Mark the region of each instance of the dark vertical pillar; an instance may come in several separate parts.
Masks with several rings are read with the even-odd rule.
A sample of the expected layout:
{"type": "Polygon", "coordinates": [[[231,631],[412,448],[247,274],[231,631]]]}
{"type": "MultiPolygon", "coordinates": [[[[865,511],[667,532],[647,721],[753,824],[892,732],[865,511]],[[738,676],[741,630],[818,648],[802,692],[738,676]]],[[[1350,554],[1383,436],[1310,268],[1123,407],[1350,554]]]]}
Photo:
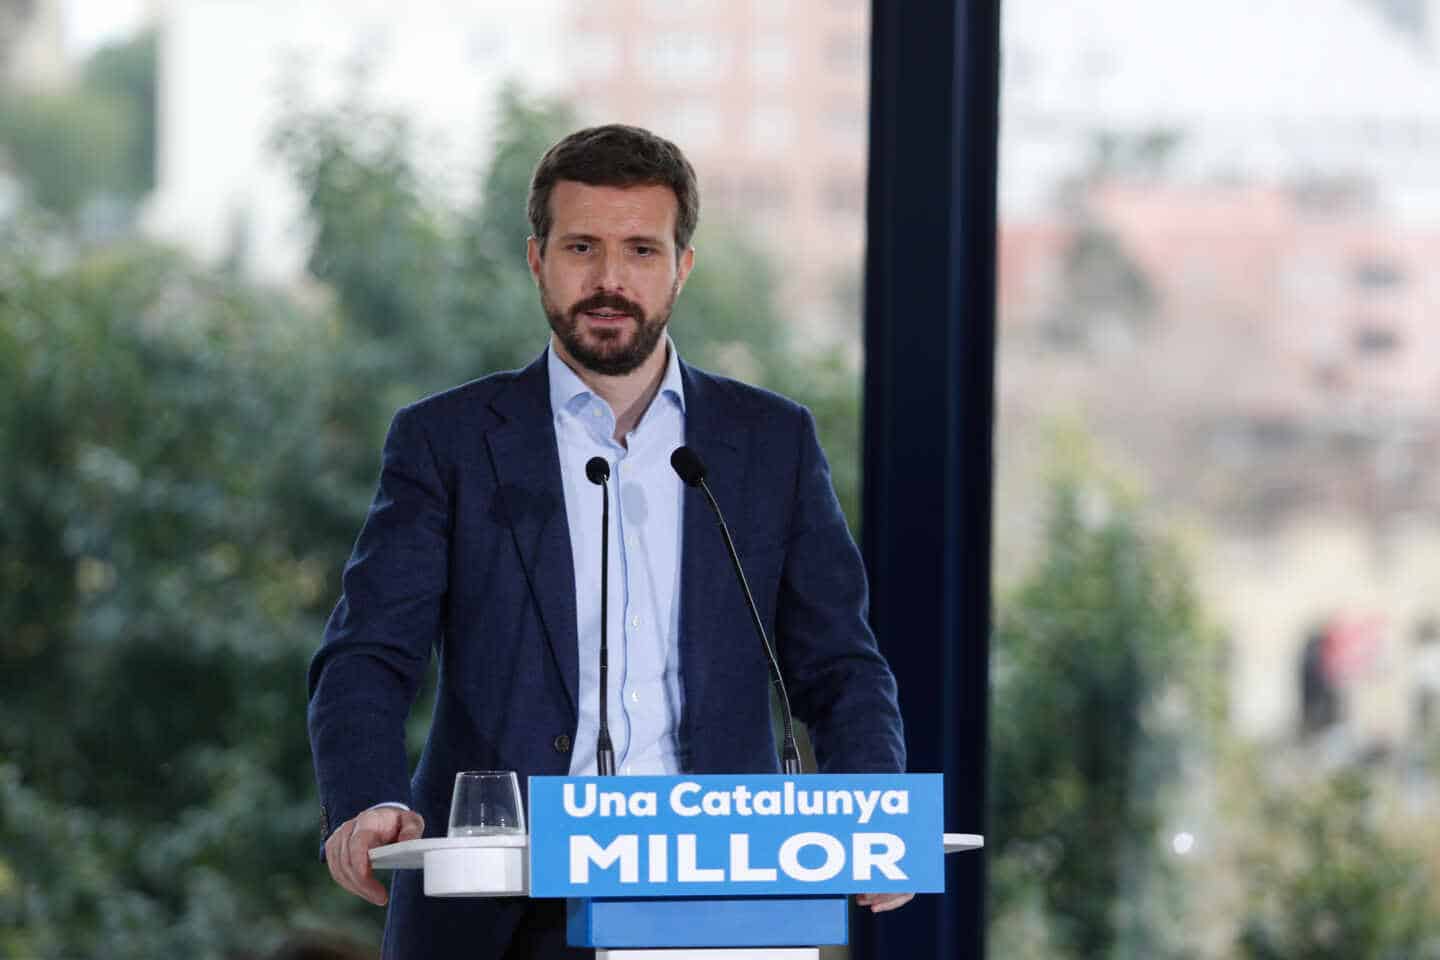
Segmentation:
{"type": "MultiPolygon", "coordinates": [[[[898,679],[912,771],[946,774],[946,830],[983,833],[986,772],[995,272],[995,213],[999,39],[999,0],[874,0],[865,315],[866,342],[863,549],[871,577],[873,622],[898,679]]],[[[857,917],[852,946],[856,958],[980,958],[984,948],[984,856],[967,852],[947,858],[947,894],[921,897],[898,912],[877,918],[857,917]]]]}

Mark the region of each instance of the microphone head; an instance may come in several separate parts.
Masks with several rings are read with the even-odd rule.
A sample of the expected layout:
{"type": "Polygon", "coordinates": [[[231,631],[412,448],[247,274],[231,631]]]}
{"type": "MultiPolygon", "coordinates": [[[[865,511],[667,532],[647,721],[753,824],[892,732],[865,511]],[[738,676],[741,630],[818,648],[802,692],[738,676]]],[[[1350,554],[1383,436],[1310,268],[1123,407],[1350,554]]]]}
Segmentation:
{"type": "Polygon", "coordinates": [[[686,485],[692,487],[698,487],[705,477],[705,467],[696,453],[687,446],[679,446],[671,455],[671,466],[686,485]]]}
{"type": "Polygon", "coordinates": [[[586,464],[585,470],[587,478],[594,484],[599,485],[607,482],[610,477],[610,468],[608,463],[604,458],[597,456],[591,458],[586,464]]]}

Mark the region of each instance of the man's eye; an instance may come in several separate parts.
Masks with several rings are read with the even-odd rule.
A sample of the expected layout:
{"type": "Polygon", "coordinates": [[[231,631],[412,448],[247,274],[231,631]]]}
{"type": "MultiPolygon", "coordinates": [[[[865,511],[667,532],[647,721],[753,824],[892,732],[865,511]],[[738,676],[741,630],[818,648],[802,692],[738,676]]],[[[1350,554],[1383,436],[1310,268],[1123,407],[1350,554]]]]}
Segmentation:
{"type": "Polygon", "coordinates": [[[566,249],[577,254],[584,254],[589,252],[591,248],[590,243],[580,242],[573,242],[567,245],[566,249]]]}
{"type": "Polygon", "coordinates": [[[655,248],[647,245],[638,245],[634,248],[636,255],[643,257],[648,257],[653,255],[655,251],[655,248]]]}

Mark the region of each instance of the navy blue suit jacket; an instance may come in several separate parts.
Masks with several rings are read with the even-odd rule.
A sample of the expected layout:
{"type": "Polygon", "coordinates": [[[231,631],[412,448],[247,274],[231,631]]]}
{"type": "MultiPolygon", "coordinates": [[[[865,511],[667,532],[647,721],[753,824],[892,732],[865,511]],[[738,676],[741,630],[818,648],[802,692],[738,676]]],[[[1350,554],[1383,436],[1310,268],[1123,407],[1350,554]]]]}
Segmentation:
{"type": "MultiPolygon", "coordinates": [[[[524,369],[486,377],[401,409],[385,442],[380,486],[343,575],[343,592],[309,672],[309,727],[322,807],[323,835],[379,801],[403,801],[424,816],[427,836],[444,836],[454,775],[465,769],[514,769],[520,777],[567,774],[577,723],[577,595],[544,355],[524,369]],[[433,649],[439,657],[439,686],[429,737],[412,780],[403,731],[433,649]]],[[[707,479],[727,518],[760,611],[775,641],[796,715],[808,725],[821,771],[900,772],[906,763],[894,679],[867,625],[867,588],[861,560],[845,524],[808,410],[778,395],[683,365],[687,442],[707,465],[707,479]]],[[[712,515],[697,493],[687,491],[684,512],[679,649],[684,700],[679,740],[684,769],[694,773],[776,772],[766,661],[712,515]]],[[[398,871],[393,879],[385,957],[500,957],[509,941],[523,901],[424,899],[418,871],[398,871]]],[[[598,601],[598,585],[582,584],[580,596],[598,601]]]]}

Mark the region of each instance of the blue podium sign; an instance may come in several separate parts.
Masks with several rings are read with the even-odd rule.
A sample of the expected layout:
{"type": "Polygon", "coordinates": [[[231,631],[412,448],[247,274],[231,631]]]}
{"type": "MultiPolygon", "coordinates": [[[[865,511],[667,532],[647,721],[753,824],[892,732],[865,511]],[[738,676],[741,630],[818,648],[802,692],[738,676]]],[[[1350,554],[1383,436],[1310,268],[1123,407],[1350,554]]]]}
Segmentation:
{"type": "Polygon", "coordinates": [[[861,892],[942,892],[944,888],[942,778],[939,774],[867,775],[612,777],[530,777],[531,840],[530,894],[534,897],[649,897],[827,895],[861,892]]]}

